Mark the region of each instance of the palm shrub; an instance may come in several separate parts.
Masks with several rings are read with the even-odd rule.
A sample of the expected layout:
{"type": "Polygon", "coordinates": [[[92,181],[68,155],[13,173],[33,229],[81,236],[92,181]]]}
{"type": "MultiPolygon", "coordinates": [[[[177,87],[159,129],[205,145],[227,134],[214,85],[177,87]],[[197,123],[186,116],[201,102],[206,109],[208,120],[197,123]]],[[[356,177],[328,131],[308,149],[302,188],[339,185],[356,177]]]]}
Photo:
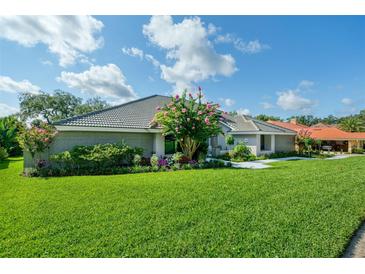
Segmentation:
{"type": "Polygon", "coordinates": [[[5,148],[0,146],[0,161],[4,160],[9,156],[6,149],[5,148]]]}
{"type": "Polygon", "coordinates": [[[24,123],[20,121],[13,115],[1,118],[0,119],[0,146],[4,147],[11,156],[16,156],[21,155],[22,151],[17,138],[19,134],[25,127],[24,123]]]}
{"type": "Polygon", "coordinates": [[[184,155],[180,152],[177,152],[172,155],[172,159],[174,163],[179,163],[183,156],[184,155]]]}
{"type": "Polygon", "coordinates": [[[188,159],[192,159],[194,154],[201,145],[207,141],[209,137],[222,133],[219,123],[221,113],[218,109],[219,105],[212,103],[204,103],[202,100],[203,96],[199,87],[199,93],[195,96],[190,93],[187,95],[185,90],[181,97],[177,95],[173,97],[170,103],[157,108],[157,112],[154,118],[153,123],[162,127],[163,135],[172,135],[177,141],[180,146],[183,153],[188,159]]]}

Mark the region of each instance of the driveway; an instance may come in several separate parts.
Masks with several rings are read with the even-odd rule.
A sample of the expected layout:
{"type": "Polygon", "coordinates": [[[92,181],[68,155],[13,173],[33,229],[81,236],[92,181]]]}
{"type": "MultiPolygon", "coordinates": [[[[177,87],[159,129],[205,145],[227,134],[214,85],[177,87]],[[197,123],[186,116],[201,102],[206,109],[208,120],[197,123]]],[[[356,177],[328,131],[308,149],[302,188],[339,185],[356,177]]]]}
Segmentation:
{"type": "MultiPolygon", "coordinates": [[[[232,166],[232,167],[237,168],[260,169],[269,168],[273,166],[269,165],[271,163],[284,161],[299,160],[321,160],[317,158],[297,157],[285,157],[283,158],[270,159],[253,161],[243,162],[231,162],[232,166]]],[[[363,155],[349,154],[346,154],[342,155],[337,155],[330,158],[323,159],[326,160],[335,160],[358,156],[365,156],[363,155]]],[[[221,160],[219,159],[207,158],[207,161],[216,160],[221,161],[227,164],[230,161],[221,160]]]]}

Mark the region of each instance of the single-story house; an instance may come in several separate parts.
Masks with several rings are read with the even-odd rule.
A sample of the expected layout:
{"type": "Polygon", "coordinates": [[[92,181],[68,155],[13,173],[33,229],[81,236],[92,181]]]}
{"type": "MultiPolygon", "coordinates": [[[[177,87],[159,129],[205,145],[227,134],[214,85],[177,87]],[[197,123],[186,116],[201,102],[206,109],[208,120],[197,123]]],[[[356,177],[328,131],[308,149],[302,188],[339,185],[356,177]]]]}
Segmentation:
{"type": "MultiPolygon", "coordinates": [[[[47,159],[50,155],[72,149],[75,145],[90,145],[106,143],[114,143],[124,140],[128,145],[143,148],[145,156],[150,156],[154,153],[159,156],[162,156],[174,153],[175,145],[175,141],[168,137],[162,136],[160,128],[153,126],[151,122],[156,112],[156,107],[165,105],[171,101],[171,97],[158,95],[154,95],[123,104],[63,120],[54,123],[58,133],[54,141],[47,152],[43,153],[42,158],[47,159]]],[[[281,152],[294,150],[294,143],[296,132],[279,126],[256,120],[248,116],[242,115],[238,115],[233,117],[229,115],[223,115],[223,120],[221,121],[222,129],[225,134],[232,134],[235,139],[235,143],[244,142],[250,147],[253,154],[258,155],[265,153],[281,152]]],[[[213,154],[218,154],[227,151],[234,146],[227,146],[225,142],[225,136],[220,135],[211,138],[209,141],[209,152],[213,154]]],[[[26,152],[24,155],[24,161],[25,167],[30,167],[34,166],[34,162],[31,158],[30,154],[26,152]]]]}
{"type": "Polygon", "coordinates": [[[328,125],[321,123],[316,124],[310,127],[305,125],[300,124],[295,120],[297,119],[293,119],[289,122],[275,121],[269,121],[269,123],[285,128],[296,131],[298,133],[303,132],[307,132],[311,138],[322,141],[322,147],[329,148],[334,151],[343,152],[347,152],[351,153],[353,148],[365,148],[365,132],[347,132],[340,129],[334,125],[328,125]]]}

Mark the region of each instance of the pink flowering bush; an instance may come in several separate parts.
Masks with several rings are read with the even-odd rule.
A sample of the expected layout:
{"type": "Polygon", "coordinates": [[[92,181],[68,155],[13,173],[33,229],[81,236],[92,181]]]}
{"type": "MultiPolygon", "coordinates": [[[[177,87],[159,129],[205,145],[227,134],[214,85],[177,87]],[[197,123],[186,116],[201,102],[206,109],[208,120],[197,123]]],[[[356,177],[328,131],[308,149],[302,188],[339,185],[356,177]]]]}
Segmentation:
{"type": "Polygon", "coordinates": [[[179,144],[184,154],[188,159],[192,159],[194,154],[201,144],[206,142],[208,138],[221,133],[221,129],[219,125],[220,116],[219,105],[212,103],[203,103],[202,100],[203,96],[199,88],[199,92],[195,96],[190,93],[187,97],[185,90],[181,97],[177,95],[173,97],[171,102],[165,106],[159,107],[153,122],[162,127],[163,133],[165,135],[171,135],[175,137],[179,144]]]}
{"type": "Polygon", "coordinates": [[[18,140],[21,147],[25,150],[29,151],[34,159],[35,153],[40,153],[44,151],[49,148],[50,144],[52,143],[57,132],[52,126],[45,124],[41,126],[43,128],[33,126],[29,129],[24,130],[19,136],[18,140]]]}

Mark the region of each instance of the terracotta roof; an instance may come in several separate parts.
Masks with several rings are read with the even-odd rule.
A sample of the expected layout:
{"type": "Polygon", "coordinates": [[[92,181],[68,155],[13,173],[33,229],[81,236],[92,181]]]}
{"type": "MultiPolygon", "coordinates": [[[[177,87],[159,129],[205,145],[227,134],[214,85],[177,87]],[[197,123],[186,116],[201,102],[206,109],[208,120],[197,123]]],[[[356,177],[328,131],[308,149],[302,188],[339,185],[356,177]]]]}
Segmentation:
{"type": "Polygon", "coordinates": [[[324,128],[337,127],[337,125],[330,125],[322,123],[319,123],[312,125],[311,128],[324,128]]]}
{"type": "Polygon", "coordinates": [[[274,121],[269,121],[269,123],[290,129],[294,130],[298,133],[303,130],[307,131],[313,139],[328,140],[348,140],[365,139],[365,132],[347,132],[333,126],[327,126],[323,124],[315,127],[308,127],[303,125],[286,122],[274,121]]]}
{"type": "Polygon", "coordinates": [[[268,121],[268,123],[270,123],[274,125],[282,127],[299,132],[300,130],[304,130],[309,128],[310,127],[300,124],[296,124],[288,122],[276,121],[268,121]]]}
{"type": "Polygon", "coordinates": [[[311,133],[310,136],[315,139],[326,140],[341,140],[360,139],[365,139],[365,133],[355,133],[347,132],[337,128],[333,127],[327,127],[325,128],[310,128],[309,131],[311,133]]]}

